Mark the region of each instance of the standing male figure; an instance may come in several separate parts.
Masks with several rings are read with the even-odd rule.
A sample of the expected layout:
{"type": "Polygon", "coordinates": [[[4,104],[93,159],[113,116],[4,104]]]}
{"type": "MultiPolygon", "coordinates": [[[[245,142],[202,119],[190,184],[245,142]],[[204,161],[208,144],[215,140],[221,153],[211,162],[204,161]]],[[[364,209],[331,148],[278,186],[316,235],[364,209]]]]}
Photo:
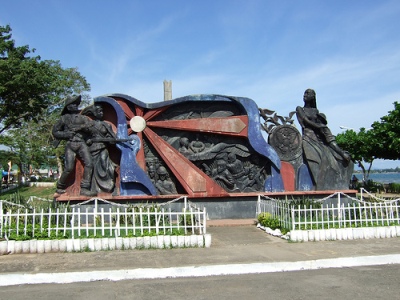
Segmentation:
{"type": "Polygon", "coordinates": [[[78,108],[81,102],[81,95],[77,96],[69,97],[65,100],[65,104],[59,120],[53,127],[52,133],[54,137],[59,140],[66,140],[64,169],[57,183],[57,193],[65,193],[66,183],[70,173],[74,170],[76,155],[77,155],[82,159],[84,166],[84,171],[81,183],[81,195],[90,196],[96,195],[97,193],[91,190],[91,180],[93,172],[93,160],[86,141],[90,136],[91,120],[87,117],[80,114],[78,108]]]}

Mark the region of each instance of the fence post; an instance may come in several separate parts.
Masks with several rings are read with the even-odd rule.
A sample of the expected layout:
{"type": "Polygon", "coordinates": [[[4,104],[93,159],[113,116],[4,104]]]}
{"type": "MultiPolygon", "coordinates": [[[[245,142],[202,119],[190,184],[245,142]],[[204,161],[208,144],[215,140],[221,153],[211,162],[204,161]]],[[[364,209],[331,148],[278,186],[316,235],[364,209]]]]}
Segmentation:
{"type": "Polygon", "coordinates": [[[32,237],[36,236],[35,235],[35,220],[36,210],[34,207],[32,217],[32,237]]]}
{"type": "Polygon", "coordinates": [[[141,233],[143,236],[143,225],[144,227],[143,222],[143,212],[142,207],[139,208],[140,226],[141,233]]]}
{"type": "MultiPolygon", "coordinates": [[[[97,220],[98,214],[98,205],[97,198],[95,198],[94,201],[93,215],[94,223],[96,223],[95,221],[97,220]]],[[[97,228],[95,232],[96,232],[95,235],[97,232],[97,228]]]]}
{"type": "Polygon", "coordinates": [[[64,238],[66,236],[67,226],[67,208],[65,208],[64,211],[64,227],[63,234],[64,238]]]}
{"type": "Polygon", "coordinates": [[[163,206],[161,209],[162,220],[162,224],[163,232],[165,233],[163,233],[165,236],[166,232],[165,217],[165,209],[163,206]]]}
{"type": "Polygon", "coordinates": [[[57,208],[56,211],[56,236],[58,236],[59,226],[59,208],[57,208]]]}
{"type": "Polygon", "coordinates": [[[78,235],[80,238],[81,234],[81,212],[80,207],[79,205],[77,212],[78,218],[77,216],[78,226],[78,235]]]}
{"type": "Polygon", "coordinates": [[[190,207],[190,216],[191,220],[192,234],[195,234],[194,223],[193,209],[194,208],[190,207]]]}
{"type": "Polygon", "coordinates": [[[291,228],[292,226],[292,230],[295,230],[295,217],[294,210],[294,206],[289,207],[291,208],[292,225],[291,228]]]}
{"type": "Polygon", "coordinates": [[[113,230],[112,217],[112,211],[110,206],[109,209],[109,230],[110,232],[109,237],[112,237],[113,232],[112,228],[113,230]]]}
{"type": "Polygon", "coordinates": [[[48,237],[50,237],[51,233],[51,207],[49,208],[48,219],[48,237]]]}
{"type": "Polygon", "coordinates": [[[71,229],[71,233],[73,240],[75,236],[74,235],[74,227],[75,211],[75,206],[72,210],[71,221],[71,225],[70,223],[71,229]]]}
{"type": "Polygon", "coordinates": [[[203,225],[203,233],[206,234],[206,227],[207,229],[206,222],[207,216],[206,212],[206,208],[204,206],[203,211],[203,222],[204,220],[203,225]]]}
{"type": "Polygon", "coordinates": [[[151,207],[147,206],[147,218],[148,230],[149,234],[151,230],[151,219],[150,208],[151,207]]]}
{"type": "Polygon", "coordinates": [[[159,227],[158,212],[157,208],[156,206],[154,210],[155,226],[156,233],[158,236],[159,231],[159,227]]]}
{"type": "Polygon", "coordinates": [[[258,195],[257,198],[256,214],[255,218],[256,216],[256,219],[259,214],[261,210],[260,197],[260,195],[258,195]]]}
{"type": "MultiPolygon", "coordinates": [[[[6,238],[10,236],[11,224],[11,216],[9,217],[7,216],[11,213],[8,211],[7,210],[4,220],[4,227],[7,227],[7,220],[9,220],[10,224],[9,223],[8,235],[7,237],[7,232],[5,229],[4,233],[4,237],[6,238]]],[[[19,223],[19,215],[18,217],[17,224],[19,223]]],[[[17,230],[17,235],[19,235],[18,231],[18,227],[17,230]]],[[[19,213],[19,208],[17,213],[18,215],[19,213]]]]}
{"type": "Polygon", "coordinates": [[[120,222],[120,211],[119,207],[117,207],[117,211],[116,224],[117,232],[116,230],[117,234],[116,233],[115,237],[119,237],[121,235],[120,222]]]}
{"type": "Polygon", "coordinates": [[[341,227],[342,223],[342,216],[341,201],[340,193],[337,193],[338,199],[338,214],[339,224],[339,228],[341,227]]]}
{"type": "MultiPolygon", "coordinates": [[[[104,226],[105,228],[104,215],[104,207],[102,207],[100,211],[101,219],[101,235],[103,238],[105,234],[105,230],[104,232],[105,229],[104,226]]],[[[96,201],[97,203],[97,200],[96,201]]]]}

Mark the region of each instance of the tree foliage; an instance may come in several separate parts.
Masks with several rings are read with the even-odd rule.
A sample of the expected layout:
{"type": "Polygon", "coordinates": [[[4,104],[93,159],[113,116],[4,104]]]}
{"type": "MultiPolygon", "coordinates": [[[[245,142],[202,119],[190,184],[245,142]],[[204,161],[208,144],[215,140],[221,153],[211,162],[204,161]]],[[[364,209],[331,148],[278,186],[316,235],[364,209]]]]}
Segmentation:
{"type": "Polygon", "coordinates": [[[394,102],[394,109],[388,112],[388,114],[380,118],[380,121],[375,121],[371,126],[371,130],[366,130],[365,128],[361,128],[359,132],[348,130],[343,133],[338,134],[336,138],[339,146],[351,153],[353,161],[357,162],[363,172],[364,180],[367,180],[371,169],[372,163],[374,159],[380,159],[395,160],[400,159],[400,105],[398,102],[394,102]],[[370,164],[367,170],[365,166],[365,162],[370,164]]]}
{"type": "Polygon", "coordinates": [[[371,132],[375,143],[374,146],[374,154],[376,158],[394,160],[400,159],[400,105],[398,102],[394,102],[394,109],[388,112],[388,114],[380,118],[380,121],[373,122],[371,132]]]}
{"type": "Polygon", "coordinates": [[[0,134],[12,128],[20,128],[25,122],[34,121],[39,121],[45,112],[50,112],[61,105],[60,99],[77,91],[79,92],[91,89],[90,86],[75,68],[63,69],[59,61],[47,60],[41,60],[40,56],[32,56],[35,50],[26,45],[17,47],[12,37],[10,25],[8,25],[4,27],[0,26],[0,134]]]}
{"type": "Polygon", "coordinates": [[[338,145],[343,149],[349,152],[353,161],[362,169],[363,173],[363,180],[367,181],[371,170],[372,164],[375,158],[374,151],[374,139],[371,131],[364,128],[361,128],[358,132],[351,130],[347,130],[343,133],[337,134],[336,138],[338,145]],[[367,168],[366,163],[370,164],[367,168]]]}
{"type": "Polygon", "coordinates": [[[11,37],[11,26],[0,27],[0,144],[8,146],[11,150],[7,156],[22,169],[23,165],[27,166],[32,165],[37,168],[43,165],[54,164],[50,161],[60,156],[63,152],[62,146],[55,150],[51,145],[52,140],[51,128],[59,117],[66,97],[73,94],[83,94],[83,102],[88,102],[90,98],[85,92],[90,90],[90,85],[82,75],[78,72],[77,68],[63,68],[59,61],[49,60],[42,61],[40,56],[28,56],[36,51],[30,50],[28,46],[17,47],[11,37]]]}

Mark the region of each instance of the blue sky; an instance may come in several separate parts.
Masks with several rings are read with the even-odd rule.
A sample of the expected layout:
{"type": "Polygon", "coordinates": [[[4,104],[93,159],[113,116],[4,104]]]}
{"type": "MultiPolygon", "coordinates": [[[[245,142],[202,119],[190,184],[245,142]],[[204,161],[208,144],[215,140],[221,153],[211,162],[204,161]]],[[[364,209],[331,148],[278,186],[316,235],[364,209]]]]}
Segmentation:
{"type": "MultiPolygon", "coordinates": [[[[0,25],[11,25],[17,45],[29,45],[44,59],[59,60],[64,67],[76,67],[92,86],[90,95],[94,97],[109,93],[125,93],[147,103],[163,101],[163,80],[172,80],[173,98],[193,94],[210,93],[250,97],[262,108],[267,108],[285,116],[299,105],[303,105],[302,96],[306,88],[316,89],[318,108],[327,115],[329,126],[335,135],[341,132],[340,125],[352,128],[368,127],[394,108],[393,101],[400,101],[400,32],[399,27],[400,1],[336,0],[317,1],[219,0],[192,1],[188,0],[149,1],[57,0],[19,0],[3,1],[0,6],[0,25]]],[[[400,167],[400,162],[376,161],[375,167],[400,167]]]]}

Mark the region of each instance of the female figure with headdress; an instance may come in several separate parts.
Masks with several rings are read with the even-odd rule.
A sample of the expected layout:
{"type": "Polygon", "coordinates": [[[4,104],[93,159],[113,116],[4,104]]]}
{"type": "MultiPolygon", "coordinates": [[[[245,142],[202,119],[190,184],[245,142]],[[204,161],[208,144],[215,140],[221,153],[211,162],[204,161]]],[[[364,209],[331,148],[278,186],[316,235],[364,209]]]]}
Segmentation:
{"type": "Polygon", "coordinates": [[[109,153],[107,148],[107,144],[116,142],[116,136],[112,129],[111,125],[103,121],[103,108],[99,105],[92,105],[85,108],[82,112],[82,114],[92,117],[94,120],[93,125],[91,128],[91,137],[87,141],[94,165],[92,180],[92,190],[95,190],[97,193],[102,192],[106,192],[110,193],[113,192],[115,185],[115,168],[116,166],[109,156],[109,153]]]}
{"type": "Polygon", "coordinates": [[[336,138],[331,132],[327,125],[327,121],[326,116],[317,109],[316,100],[316,95],[315,91],[311,89],[307,89],[303,95],[304,107],[298,106],[296,109],[297,119],[302,128],[303,140],[302,144],[305,162],[308,166],[313,181],[317,190],[340,189],[347,189],[353,170],[353,165],[349,153],[341,149],[336,142],[336,138]]]}

